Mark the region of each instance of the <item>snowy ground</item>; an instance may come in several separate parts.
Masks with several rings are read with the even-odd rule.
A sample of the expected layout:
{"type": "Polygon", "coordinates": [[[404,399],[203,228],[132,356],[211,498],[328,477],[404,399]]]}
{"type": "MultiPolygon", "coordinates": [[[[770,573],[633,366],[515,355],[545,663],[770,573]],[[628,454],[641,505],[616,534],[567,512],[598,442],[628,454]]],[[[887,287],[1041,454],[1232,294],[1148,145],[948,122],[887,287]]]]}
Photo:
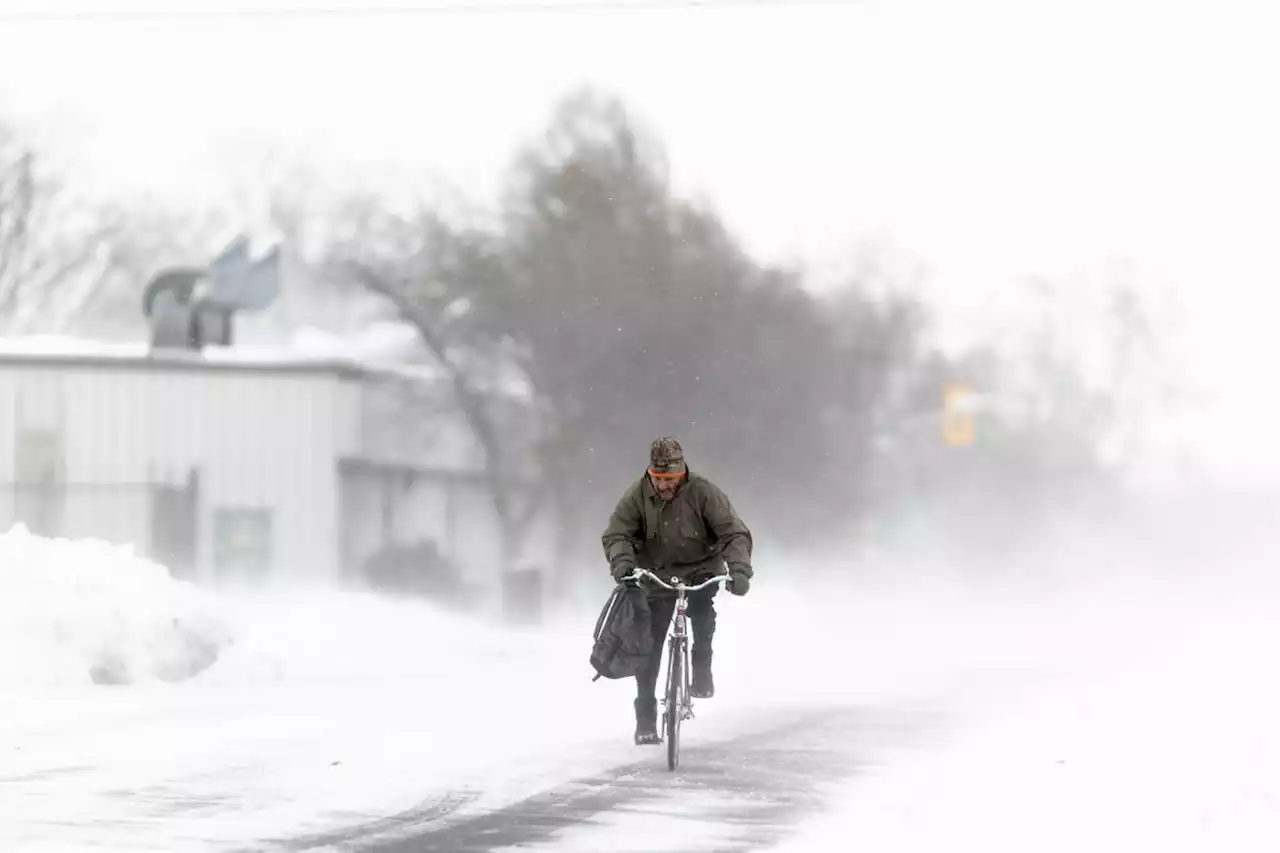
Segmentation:
{"type": "Polygon", "coordinates": [[[1200,601],[1187,607],[1188,588],[1173,592],[1185,605],[1173,623],[1138,617],[1127,636],[1118,622],[1080,623],[1081,633],[1105,637],[1109,647],[1142,650],[1119,660],[1097,654],[1078,661],[1075,677],[1004,704],[994,703],[950,733],[946,747],[935,752],[901,751],[876,771],[862,775],[833,794],[830,812],[776,851],[794,853],[840,848],[900,853],[974,847],[993,853],[1160,850],[1164,853],[1247,853],[1280,850],[1280,683],[1273,677],[1275,649],[1280,645],[1280,606],[1275,582],[1268,580],[1249,592],[1201,589],[1200,601]]]}
{"type": "Polygon", "coordinates": [[[317,830],[410,808],[432,789],[495,773],[495,762],[508,764],[502,777],[517,785],[521,761],[545,752],[550,743],[577,745],[618,731],[619,717],[608,713],[606,690],[592,690],[552,635],[523,637],[467,622],[419,605],[322,590],[209,598],[184,585],[156,581],[146,566],[99,547],[66,542],[35,550],[9,536],[0,552],[42,551],[41,572],[20,572],[17,561],[0,561],[0,574],[9,577],[6,606],[25,619],[6,622],[27,636],[5,638],[3,670],[12,675],[0,728],[5,763],[0,788],[0,850],[132,849],[208,849],[317,830]],[[190,682],[168,683],[147,677],[148,664],[172,658],[187,646],[160,615],[167,609],[177,614],[202,609],[202,629],[227,643],[217,664],[190,682]],[[115,658],[130,656],[138,682],[125,686],[97,686],[86,676],[106,646],[115,658]],[[569,706],[568,727],[545,731],[540,722],[569,706]],[[103,594],[118,584],[127,593],[103,594]]]}
{"type": "MultiPolygon", "coordinates": [[[[465,789],[479,794],[466,808],[477,814],[641,758],[661,755],[630,746],[630,683],[591,682],[586,659],[594,613],[530,633],[457,618],[420,604],[328,590],[209,594],[170,580],[162,570],[97,543],[48,542],[13,532],[0,538],[0,677],[5,678],[5,707],[0,719],[0,848],[6,851],[264,849],[264,842],[336,830],[411,810],[438,794],[465,789]],[[169,680],[216,646],[219,662],[192,681],[169,680]],[[93,684],[94,668],[128,684],[93,684]]],[[[762,580],[745,599],[722,597],[715,701],[702,704],[687,743],[716,744],[750,732],[764,719],[829,707],[867,707],[883,715],[922,709],[944,712],[946,720],[922,742],[878,738],[871,767],[832,792],[832,814],[805,826],[785,851],[829,849],[831,836],[875,850],[927,850],[980,843],[984,849],[1262,850],[1280,847],[1273,797],[1279,792],[1274,727],[1280,696],[1267,677],[1270,650],[1277,646],[1271,584],[1250,589],[1233,577],[1137,579],[1061,586],[1051,597],[1041,588],[975,588],[952,581],[839,583],[815,572],[823,586],[792,588],[762,580]]],[[[651,831],[693,844],[696,826],[648,818],[651,831]]],[[[576,842],[546,849],[611,849],[607,824],[576,842]]]]}

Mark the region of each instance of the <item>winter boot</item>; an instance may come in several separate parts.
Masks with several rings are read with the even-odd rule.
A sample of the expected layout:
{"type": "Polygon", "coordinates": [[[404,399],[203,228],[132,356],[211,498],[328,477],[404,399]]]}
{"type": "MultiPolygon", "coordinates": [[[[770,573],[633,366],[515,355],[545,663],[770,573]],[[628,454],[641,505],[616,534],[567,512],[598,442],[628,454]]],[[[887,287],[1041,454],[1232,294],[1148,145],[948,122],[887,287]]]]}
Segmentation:
{"type": "Polygon", "coordinates": [[[656,727],[656,699],[651,698],[646,700],[636,699],[634,703],[636,718],[636,725],[634,739],[636,745],[652,745],[660,742],[656,727]]]}
{"type": "Polygon", "coordinates": [[[709,649],[699,655],[696,644],[692,654],[692,674],[691,697],[697,699],[708,699],[714,696],[715,691],[711,665],[712,653],[709,649]]]}

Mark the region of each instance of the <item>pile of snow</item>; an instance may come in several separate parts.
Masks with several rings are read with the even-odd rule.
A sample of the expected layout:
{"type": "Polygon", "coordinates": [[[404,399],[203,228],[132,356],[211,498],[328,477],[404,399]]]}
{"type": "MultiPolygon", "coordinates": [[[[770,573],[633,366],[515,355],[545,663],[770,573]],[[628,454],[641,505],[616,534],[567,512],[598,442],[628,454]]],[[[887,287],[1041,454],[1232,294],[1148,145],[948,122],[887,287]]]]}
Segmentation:
{"type": "Polygon", "coordinates": [[[370,593],[301,586],[208,591],[172,577],[164,566],[137,555],[132,548],[102,541],[44,538],[19,525],[0,537],[0,683],[13,688],[186,681],[207,686],[340,687],[397,684],[468,684],[482,672],[508,685],[534,685],[554,667],[557,677],[589,679],[590,624],[577,625],[568,633],[543,630],[532,632],[503,628],[417,600],[391,598],[370,593]]]}
{"type": "Polygon", "coordinates": [[[179,682],[208,668],[229,643],[231,638],[217,602],[191,584],[172,579],[165,567],[135,555],[132,549],[100,541],[52,539],[35,536],[20,525],[0,536],[0,682],[9,687],[36,686],[69,686],[94,682],[117,684],[159,680],[179,682]]]}

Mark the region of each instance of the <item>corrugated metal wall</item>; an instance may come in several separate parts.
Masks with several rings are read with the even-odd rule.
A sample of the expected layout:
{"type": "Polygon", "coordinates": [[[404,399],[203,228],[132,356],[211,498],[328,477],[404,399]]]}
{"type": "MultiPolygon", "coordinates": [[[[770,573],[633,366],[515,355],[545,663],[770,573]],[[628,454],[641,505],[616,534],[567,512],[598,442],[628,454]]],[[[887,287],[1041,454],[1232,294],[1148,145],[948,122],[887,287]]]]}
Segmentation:
{"type": "Polygon", "coordinates": [[[445,385],[417,387],[401,376],[361,375],[341,369],[179,364],[150,359],[8,359],[0,360],[0,530],[23,518],[39,533],[125,542],[183,574],[206,580],[221,576],[229,560],[245,571],[331,578],[358,568],[381,547],[432,539],[472,582],[495,587],[502,540],[483,477],[483,456],[445,385]]]}
{"type": "MultiPolygon", "coordinates": [[[[60,464],[53,476],[65,486],[59,533],[72,536],[94,535],[134,543],[142,553],[150,553],[151,487],[158,484],[184,485],[192,469],[199,471],[198,562],[203,578],[212,574],[219,530],[235,511],[269,513],[271,566],[281,572],[332,577],[338,571],[337,474],[334,465],[342,418],[337,374],[262,371],[257,369],[172,369],[129,362],[43,365],[11,362],[0,365],[0,483],[35,479],[39,473],[19,469],[40,451],[40,436],[56,436],[53,456],[60,464]]],[[[0,489],[0,524],[11,525],[26,489],[0,489]]]]}

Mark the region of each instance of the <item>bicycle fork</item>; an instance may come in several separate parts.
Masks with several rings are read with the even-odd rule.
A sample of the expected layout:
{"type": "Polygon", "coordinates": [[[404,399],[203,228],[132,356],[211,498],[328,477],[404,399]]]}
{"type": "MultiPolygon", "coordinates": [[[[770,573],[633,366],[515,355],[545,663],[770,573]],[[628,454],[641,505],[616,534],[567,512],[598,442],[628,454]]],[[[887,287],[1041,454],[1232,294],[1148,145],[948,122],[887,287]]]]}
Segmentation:
{"type": "Polygon", "coordinates": [[[671,637],[671,649],[667,674],[666,697],[674,697],[678,708],[673,708],[670,701],[664,703],[664,716],[673,712],[679,713],[681,722],[694,718],[690,696],[690,661],[686,612],[687,599],[682,589],[677,598],[674,617],[674,628],[671,637]],[[678,669],[680,683],[672,683],[678,669]],[[670,666],[678,660],[679,667],[670,666]]]}

